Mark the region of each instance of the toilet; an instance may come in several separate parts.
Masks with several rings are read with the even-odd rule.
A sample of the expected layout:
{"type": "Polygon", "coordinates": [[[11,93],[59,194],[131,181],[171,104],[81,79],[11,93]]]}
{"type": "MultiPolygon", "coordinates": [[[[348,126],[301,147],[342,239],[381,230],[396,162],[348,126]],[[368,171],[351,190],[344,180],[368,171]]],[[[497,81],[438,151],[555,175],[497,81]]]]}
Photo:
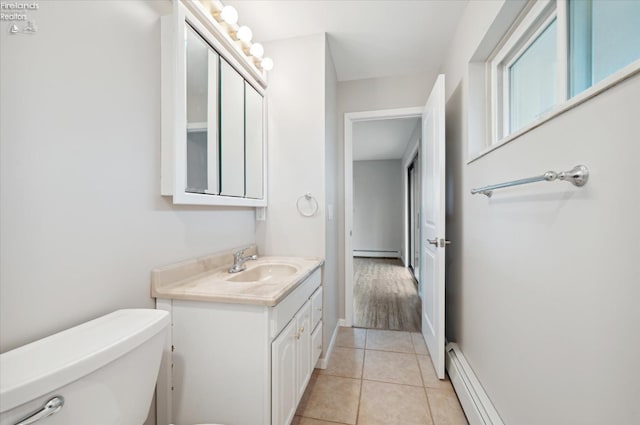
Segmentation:
{"type": "Polygon", "coordinates": [[[142,425],[147,418],[154,391],[169,324],[169,315],[166,311],[146,309],[119,310],[0,355],[0,425],[24,425],[31,424],[54,425],[142,425]]]}

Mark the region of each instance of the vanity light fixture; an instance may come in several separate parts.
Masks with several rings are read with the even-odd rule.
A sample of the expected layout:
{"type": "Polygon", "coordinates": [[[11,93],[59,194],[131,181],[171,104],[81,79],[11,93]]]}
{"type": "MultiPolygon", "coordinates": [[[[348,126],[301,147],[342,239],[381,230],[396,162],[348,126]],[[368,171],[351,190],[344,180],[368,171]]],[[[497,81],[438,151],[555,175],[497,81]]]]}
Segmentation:
{"type": "Polygon", "coordinates": [[[266,71],[269,71],[273,69],[274,64],[272,60],[273,59],[271,59],[267,57],[262,59],[261,64],[262,68],[266,71]]]}
{"type": "Polygon", "coordinates": [[[253,36],[252,32],[250,28],[246,26],[240,26],[240,27],[236,33],[237,38],[241,41],[245,43],[250,43],[253,36]]]}
{"type": "Polygon", "coordinates": [[[220,11],[220,16],[223,21],[228,24],[232,26],[237,24],[238,20],[238,13],[236,9],[232,6],[227,5],[223,7],[221,13],[220,11]]]}
{"type": "Polygon", "coordinates": [[[252,44],[249,50],[250,55],[254,57],[259,59],[263,57],[264,53],[264,49],[262,45],[259,43],[255,43],[253,44],[252,44]]]}
{"type": "Polygon", "coordinates": [[[274,64],[272,60],[268,58],[263,58],[264,52],[264,47],[259,43],[251,43],[253,36],[252,30],[246,26],[238,26],[238,12],[232,5],[225,5],[219,0],[200,0],[200,4],[206,9],[230,39],[232,42],[236,41],[236,47],[240,50],[247,56],[247,60],[255,65],[259,70],[268,71],[272,69],[274,64]]]}

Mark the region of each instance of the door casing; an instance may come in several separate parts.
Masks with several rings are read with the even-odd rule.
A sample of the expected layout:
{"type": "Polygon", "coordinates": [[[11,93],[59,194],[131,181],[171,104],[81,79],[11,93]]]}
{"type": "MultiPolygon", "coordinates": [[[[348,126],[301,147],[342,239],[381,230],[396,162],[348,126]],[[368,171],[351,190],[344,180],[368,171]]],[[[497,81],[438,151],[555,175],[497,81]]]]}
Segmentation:
{"type": "MultiPolygon", "coordinates": [[[[421,118],[424,107],[412,107],[410,108],[403,108],[345,113],[344,124],[344,197],[345,201],[344,240],[344,275],[345,289],[344,293],[345,309],[344,326],[352,326],[353,322],[353,250],[352,241],[353,219],[353,124],[357,122],[405,118],[421,118]]],[[[408,251],[405,242],[405,256],[408,251]]],[[[409,157],[413,159],[415,152],[409,157]]],[[[409,164],[402,164],[405,168],[409,164]]],[[[406,236],[407,229],[403,232],[406,236]]],[[[406,172],[404,178],[406,183],[406,172]]]]}

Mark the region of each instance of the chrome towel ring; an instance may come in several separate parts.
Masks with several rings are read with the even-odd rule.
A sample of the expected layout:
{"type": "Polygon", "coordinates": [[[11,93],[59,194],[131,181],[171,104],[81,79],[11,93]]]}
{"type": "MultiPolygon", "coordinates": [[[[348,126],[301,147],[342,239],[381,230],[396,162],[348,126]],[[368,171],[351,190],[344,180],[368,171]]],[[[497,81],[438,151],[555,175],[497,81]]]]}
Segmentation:
{"type": "Polygon", "coordinates": [[[298,198],[296,202],[296,206],[300,214],[305,217],[309,217],[313,216],[317,213],[319,206],[317,201],[310,192],[308,192],[298,198]]]}

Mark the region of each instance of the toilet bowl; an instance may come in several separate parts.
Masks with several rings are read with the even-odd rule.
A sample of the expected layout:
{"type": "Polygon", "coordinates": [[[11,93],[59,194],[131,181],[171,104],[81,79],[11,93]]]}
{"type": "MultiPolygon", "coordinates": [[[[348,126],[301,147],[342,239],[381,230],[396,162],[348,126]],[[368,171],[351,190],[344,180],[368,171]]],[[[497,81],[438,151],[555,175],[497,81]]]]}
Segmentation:
{"type": "Polygon", "coordinates": [[[169,315],[166,311],[146,309],[129,309],[117,311],[0,355],[0,425],[34,424],[53,425],[141,425],[146,420],[154,391],[169,322],[169,315]]]}

